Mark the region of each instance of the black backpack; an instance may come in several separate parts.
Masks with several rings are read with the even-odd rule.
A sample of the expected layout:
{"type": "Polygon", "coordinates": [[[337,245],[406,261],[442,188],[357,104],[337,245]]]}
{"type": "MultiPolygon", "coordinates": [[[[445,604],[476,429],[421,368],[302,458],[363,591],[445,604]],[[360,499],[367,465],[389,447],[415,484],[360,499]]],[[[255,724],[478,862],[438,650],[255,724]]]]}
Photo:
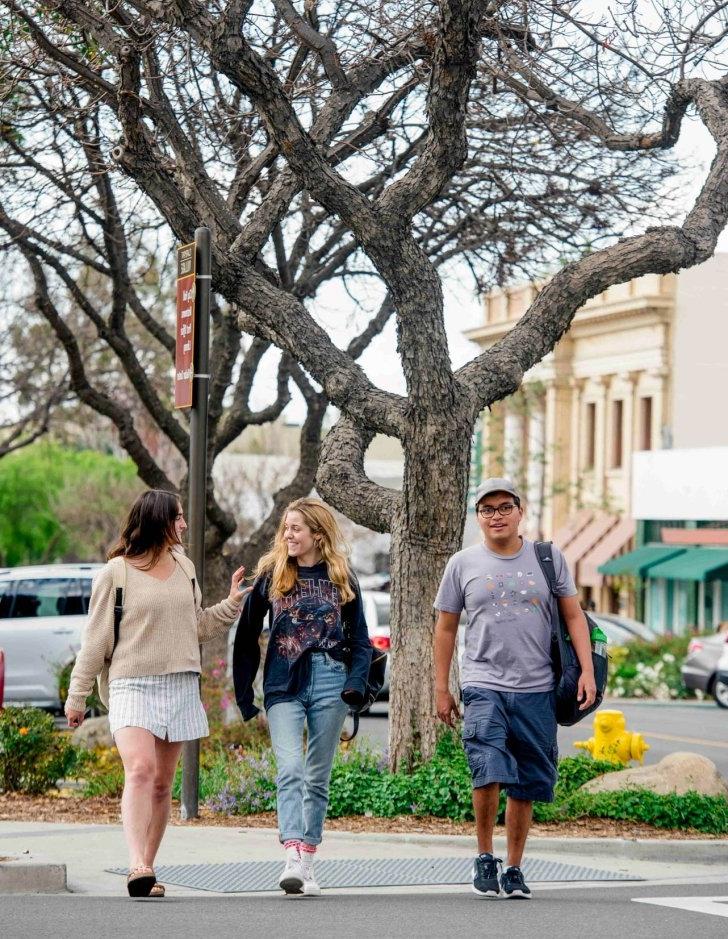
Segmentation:
{"type": "MultiPolygon", "coordinates": [[[[581,711],[577,699],[578,682],[581,674],[581,668],[560,612],[552,626],[551,654],[556,682],[556,715],[557,723],[562,726],[574,725],[593,712],[601,705],[607,684],[608,662],[606,651],[597,651],[592,641],[592,655],[597,693],[594,703],[581,711]]],[[[551,542],[535,542],[535,550],[539,564],[552,594],[556,584],[556,576],[551,542]]],[[[590,633],[597,625],[587,612],[584,613],[590,633]]]]}

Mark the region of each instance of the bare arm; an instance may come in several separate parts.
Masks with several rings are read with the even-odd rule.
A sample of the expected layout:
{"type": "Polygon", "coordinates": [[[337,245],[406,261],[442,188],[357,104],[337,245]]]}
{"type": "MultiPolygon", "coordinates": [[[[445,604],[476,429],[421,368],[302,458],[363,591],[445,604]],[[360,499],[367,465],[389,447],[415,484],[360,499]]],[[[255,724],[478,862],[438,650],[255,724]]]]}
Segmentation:
{"type": "Polygon", "coordinates": [[[581,674],[578,687],[577,698],[581,702],[580,711],[592,704],[596,697],[596,689],[591,651],[591,642],[587,623],[576,596],[558,598],[559,609],[563,617],[567,630],[581,667],[581,674]]]}
{"type": "Polygon", "coordinates": [[[460,715],[459,705],[449,690],[449,676],[451,663],[456,641],[459,622],[459,614],[439,610],[435,627],[434,640],[434,657],[436,708],[438,718],[452,727],[460,715]]]}

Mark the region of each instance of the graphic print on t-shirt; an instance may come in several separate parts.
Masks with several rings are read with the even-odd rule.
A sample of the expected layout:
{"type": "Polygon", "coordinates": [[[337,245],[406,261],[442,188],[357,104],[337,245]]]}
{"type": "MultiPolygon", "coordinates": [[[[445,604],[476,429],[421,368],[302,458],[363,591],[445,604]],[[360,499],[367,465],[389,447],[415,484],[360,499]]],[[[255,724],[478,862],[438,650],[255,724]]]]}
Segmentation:
{"type": "Polygon", "coordinates": [[[488,603],[497,622],[517,622],[525,616],[533,615],[540,604],[534,570],[518,571],[487,574],[485,576],[485,585],[488,592],[488,603]]]}
{"type": "Polygon", "coordinates": [[[290,594],[272,600],[276,651],[284,658],[290,661],[297,659],[308,649],[314,647],[320,650],[330,649],[338,645],[343,638],[340,614],[340,595],[337,587],[329,581],[320,578],[300,579],[290,594]]]}

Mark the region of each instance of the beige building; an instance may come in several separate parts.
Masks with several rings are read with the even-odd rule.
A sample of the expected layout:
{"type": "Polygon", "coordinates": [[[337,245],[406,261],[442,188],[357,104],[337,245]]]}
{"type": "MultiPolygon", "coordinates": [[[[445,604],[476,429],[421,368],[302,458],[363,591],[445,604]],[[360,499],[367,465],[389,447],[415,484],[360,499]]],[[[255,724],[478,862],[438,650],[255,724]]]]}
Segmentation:
{"type": "MultiPolygon", "coordinates": [[[[530,533],[561,544],[586,599],[593,599],[602,610],[624,608],[624,600],[606,586],[597,566],[629,548],[636,530],[631,514],[632,456],[635,451],[728,445],[728,422],[721,417],[721,401],[728,386],[728,254],[719,254],[704,264],[676,275],[649,275],[612,287],[586,303],[576,314],[571,327],[553,352],[526,375],[521,390],[483,415],[479,451],[481,475],[507,474],[519,480],[526,494],[530,533]]],[[[535,298],[539,286],[531,284],[494,291],[485,298],[483,323],[465,334],[484,349],[493,345],[513,327],[535,298]]]]}

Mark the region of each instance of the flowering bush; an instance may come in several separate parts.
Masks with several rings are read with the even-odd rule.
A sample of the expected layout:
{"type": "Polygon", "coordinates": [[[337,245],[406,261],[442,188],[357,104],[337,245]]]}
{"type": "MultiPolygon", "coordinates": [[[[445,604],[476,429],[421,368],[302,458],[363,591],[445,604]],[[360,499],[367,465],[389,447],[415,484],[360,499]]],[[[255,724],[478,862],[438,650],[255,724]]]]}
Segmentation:
{"type": "Polygon", "coordinates": [[[72,745],[67,736],[56,731],[53,717],[44,711],[29,707],[8,707],[0,711],[0,790],[40,794],[55,786],[58,780],[74,775],[83,763],[83,753],[72,745]]]}
{"type": "Polygon", "coordinates": [[[683,685],[680,669],[687,652],[688,643],[691,637],[657,636],[652,642],[635,641],[624,646],[609,647],[610,665],[607,693],[615,697],[653,698],[663,700],[692,697],[696,696],[683,685]]]}
{"type": "Polygon", "coordinates": [[[276,775],[275,762],[271,749],[258,754],[244,752],[240,750],[229,753],[226,766],[221,766],[219,761],[205,772],[201,784],[202,795],[207,805],[212,811],[228,814],[251,814],[274,810],[276,803],[276,775]],[[215,786],[215,777],[222,775],[221,785],[215,786]]]}

